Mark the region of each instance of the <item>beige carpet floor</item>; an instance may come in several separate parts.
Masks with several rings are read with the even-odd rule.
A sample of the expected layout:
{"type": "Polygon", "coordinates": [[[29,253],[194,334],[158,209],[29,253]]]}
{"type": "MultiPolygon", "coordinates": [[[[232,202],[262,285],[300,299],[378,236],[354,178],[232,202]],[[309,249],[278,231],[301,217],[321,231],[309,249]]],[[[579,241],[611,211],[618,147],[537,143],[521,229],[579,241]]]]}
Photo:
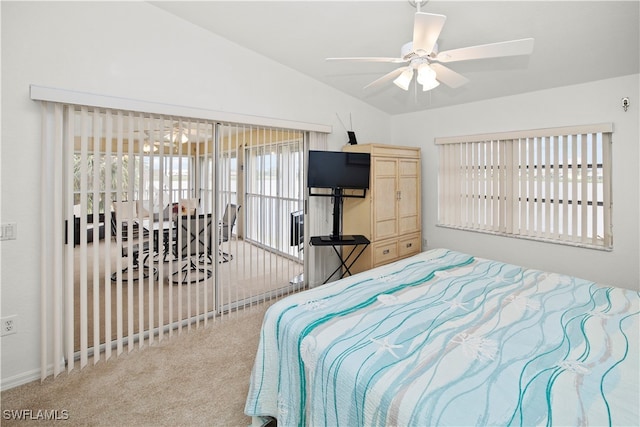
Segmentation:
{"type": "MultiPolygon", "coordinates": [[[[154,269],[162,270],[163,280],[122,282],[122,299],[117,299],[117,283],[105,278],[105,262],[107,250],[104,240],[97,245],[97,253],[91,243],[86,249],[86,313],[85,318],[87,322],[86,339],[89,347],[94,346],[94,297],[98,298],[100,343],[105,343],[105,292],[110,292],[111,340],[117,340],[117,316],[118,304],[122,305],[123,337],[148,329],[152,320],[154,327],[213,311],[218,305],[230,305],[248,298],[276,292],[291,292],[290,279],[303,272],[302,263],[265,250],[245,241],[233,239],[220,246],[223,250],[234,255],[232,260],[218,266],[218,290],[216,294],[214,276],[205,281],[186,284],[173,284],[168,279],[173,271],[178,271],[185,262],[153,262],[154,269]],[[94,286],[94,258],[98,258],[97,293],[94,286]],[[132,329],[128,330],[129,308],[133,322],[132,329]],[[150,308],[154,316],[150,321],[150,308]],[[143,322],[138,318],[142,311],[143,322]]],[[[75,350],[80,351],[81,334],[80,281],[81,274],[80,263],[82,255],[80,248],[76,247],[74,251],[75,286],[74,301],[75,328],[74,333],[75,350]]],[[[118,271],[117,263],[120,259],[120,250],[114,242],[110,242],[110,272],[118,271]]],[[[123,258],[125,267],[129,260],[123,258]]]]}
{"type": "Polygon", "coordinates": [[[56,379],[49,378],[43,382],[36,381],[1,393],[2,425],[75,426],[101,425],[122,426],[248,426],[252,420],[243,413],[252,367],[257,348],[262,317],[274,300],[228,314],[205,327],[166,339],[149,347],[145,346],[130,353],[108,361],[100,361],[97,365],[62,374],[56,379]],[[56,410],[59,415],[68,414],[67,421],[18,421],[7,419],[7,411],[31,410],[34,416],[40,411],[56,410]]]}

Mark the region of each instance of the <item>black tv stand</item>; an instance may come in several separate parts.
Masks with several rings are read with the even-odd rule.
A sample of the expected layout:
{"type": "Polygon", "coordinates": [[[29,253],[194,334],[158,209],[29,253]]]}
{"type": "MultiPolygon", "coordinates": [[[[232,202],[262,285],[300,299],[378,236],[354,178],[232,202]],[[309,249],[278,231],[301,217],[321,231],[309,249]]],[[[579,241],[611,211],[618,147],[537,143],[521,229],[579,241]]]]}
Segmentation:
{"type": "Polygon", "coordinates": [[[325,284],[335,275],[343,269],[342,273],[338,276],[343,279],[347,274],[351,275],[350,269],[362,254],[370,242],[364,235],[345,235],[333,236],[312,236],[309,243],[313,246],[331,246],[338,257],[340,264],[326,279],[323,284],[325,284]],[[345,246],[350,246],[352,247],[346,257],[343,257],[343,254],[338,249],[345,246]],[[356,249],[359,245],[361,247],[357,253],[356,249]]]}
{"type": "Polygon", "coordinates": [[[320,236],[320,239],[324,242],[350,242],[355,240],[355,236],[351,235],[338,235],[336,236],[331,235],[327,236],[320,236]]]}

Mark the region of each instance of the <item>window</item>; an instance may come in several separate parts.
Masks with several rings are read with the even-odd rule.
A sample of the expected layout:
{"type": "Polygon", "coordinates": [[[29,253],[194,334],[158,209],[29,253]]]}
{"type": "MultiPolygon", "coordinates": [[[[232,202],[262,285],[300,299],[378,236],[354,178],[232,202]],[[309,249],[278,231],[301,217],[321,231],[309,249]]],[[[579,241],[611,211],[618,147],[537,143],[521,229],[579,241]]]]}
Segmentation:
{"type": "MultiPolygon", "coordinates": [[[[112,190],[109,196],[106,195],[105,184],[107,180],[115,183],[118,172],[116,160],[116,156],[99,153],[86,153],[84,160],[81,152],[75,151],[73,157],[73,205],[80,205],[84,193],[86,197],[87,214],[102,213],[110,211],[110,201],[116,198],[116,191],[112,190]],[[97,198],[94,204],[94,194],[97,198]],[[108,204],[107,208],[105,211],[105,204],[108,204]]],[[[127,190],[130,184],[134,187],[134,192],[138,191],[137,186],[138,182],[134,179],[129,180],[128,170],[129,156],[123,155],[121,160],[123,164],[121,178],[123,191],[121,197],[126,200],[127,190]]],[[[134,157],[134,163],[133,167],[134,171],[138,170],[139,164],[138,159],[134,157]]]]}
{"type": "Polygon", "coordinates": [[[133,156],[133,178],[129,177],[129,155],[121,155],[122,168],[119,174],[117,156],[100,153],[88,153],[84,162],[80,152],[74,152],[73,161],[74,205],[80,205],[82,197],[82,192],[86,193],[88,214],[109,212],[110,208],[109,204],[112,200],[116,200],[116,188],[117,175],[120,174],[121,184],[121,199],[128,200],[130,186],[134,200],[159,200],[160,187],[159,170],[163,170],[165,174],[163,183],[164,199],[166,203],[177,202],[182,198],[188,198],[192,173],[189,158],[185,156],[176,156],[160,158],[156,157],[152,158],[148,154],[133,156]],[[112,181],[111,193],[108,197],[105,192],[105,184],[107,179],[112,181]],[[86,185],[82,185],[82,176],[86,176],[86,185]],[[94,207],[93,196],[97,197],[98,202],[94,207]],[[86,170],[83,175],[82,171],[83,163],[86,170]],[[149,182],[151,176],[151,186],[149,182]]]}
{"type": "Polygon", "coordinates": [[[439,148],[438,225],[448,227],[603,249],[612,249],[611,216],[611,124],[595,125],[443,138],[435,138],[439,148]]]}
{"type": "Polygon", "coordinates": [[[247,147],[245,151],[246,165],[246,202],[247,210],[254,212],[253,219],[246,224],[247,239],[258,244],[294,258],[300,258],[302,254],[297,246],[291,246],[290,227],[290,214],[303,208],[302,201],[304,197],[303,158],[304,153],[303,136],[300,132],[288,132],[280,136],[269,136],[270,144],[247,147]]]}

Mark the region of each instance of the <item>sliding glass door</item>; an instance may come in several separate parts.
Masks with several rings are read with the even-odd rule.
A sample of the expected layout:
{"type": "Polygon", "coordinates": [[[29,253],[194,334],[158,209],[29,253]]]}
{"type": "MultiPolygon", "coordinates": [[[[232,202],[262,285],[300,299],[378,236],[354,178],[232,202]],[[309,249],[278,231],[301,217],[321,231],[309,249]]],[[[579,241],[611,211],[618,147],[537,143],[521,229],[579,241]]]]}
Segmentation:
{"type": "Polygon", "coordinates": [[[56,164],[64,165],[57,177],[61,195],[54,200],[44,232],[55,237],[59,259],[52,268],[56,270],[51,287],[61,327],[55,338],[72,370],[76,357],[82,367],[89,363],[156,342],[174,334],[200,327],[225,315],[231,310],[298,290],[305,285],[298,280],[304,269],[303,246],[291,240],[291,212],[301,211],[303,207],[305,133],[292,130],[260,127],[70,105],[50,104],[46,117],[52,121],[51,136],[59,157],[56,164]]]}
{"type": "Polygon", "coordinates": [[[303,156],[302,141],[294,140],[285,142],[268,147],[252,147],[246,149],[247,190],[246,195],[248,210],[253,211],[252,221],[247,224],[247,239],[256,244],[266,247],[285,255],[298,259],[300,255],[297,241],[291,235],[291,215],[303,209],[303,156]]]}
{"type": "Polygon", "coordinates": [[[304,196],[304,133],[297,131],[226,124],[218,126],[218,181],[217,212],[222,223],[229,206],[236,206],[238,210],[237,223],[228,242],[222,242],[222,251],[234,256],[233,260],[224,259],[219,266],[218,283],[220,310],[225,311],[241,305],[295,291],[304,284],[299,281],[304,269],[302,242],[291,245],[291,213],[303,210],[304,196]]]}

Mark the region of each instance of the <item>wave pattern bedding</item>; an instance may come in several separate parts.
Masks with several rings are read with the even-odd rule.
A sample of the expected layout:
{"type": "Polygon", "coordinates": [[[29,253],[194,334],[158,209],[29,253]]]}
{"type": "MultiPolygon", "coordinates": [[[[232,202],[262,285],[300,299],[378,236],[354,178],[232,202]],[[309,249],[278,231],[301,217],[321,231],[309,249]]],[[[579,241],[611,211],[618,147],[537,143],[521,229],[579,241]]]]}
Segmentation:
{"type": "Polygon", "coordinates": [[[528,269],[442,249],[437,249],[285,298],[272,306],[266,314],[245,408],[247,416],[274,416],[282,426],[301,425],[363,426],[376,425],[426,426],[431,425],[639,425],[639,330],[640,292],[604,286],[568,276],[528,269]]]}

